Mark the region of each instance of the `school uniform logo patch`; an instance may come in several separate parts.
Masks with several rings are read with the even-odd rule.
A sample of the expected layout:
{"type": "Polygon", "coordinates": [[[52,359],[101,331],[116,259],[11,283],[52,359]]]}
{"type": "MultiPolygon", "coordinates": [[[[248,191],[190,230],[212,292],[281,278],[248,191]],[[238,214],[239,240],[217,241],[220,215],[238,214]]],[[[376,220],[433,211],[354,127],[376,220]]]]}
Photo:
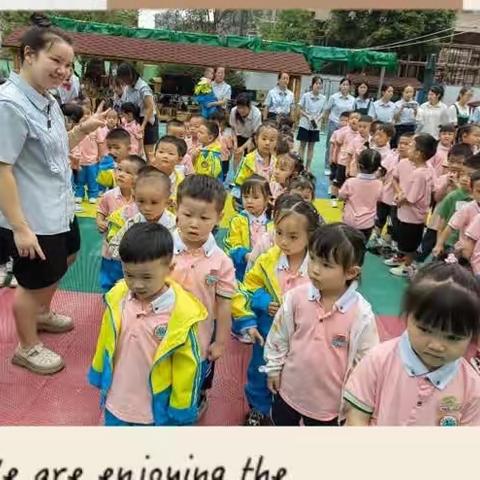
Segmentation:
{"type": "Polygon", "coordinates": [[[332,346],[336,348],[342,348],[346,347],[348,343],[347,338],[345,335],[335,335],[333,339],[332,340],[332,346]]]}
{"type": "Polygon", "coordinates": [[[167,326],[162,324],[159,325],[154,328],[154,336],[160,340],[164,338],[166,334],[167,328],[167,326]]]}
{"type": "Polygon", "coordinates": [[[439,426],[459,426],[458,414],[461,408],[461,405],[458,399],[454,396],[448,396],[441,399],[439,406],[439,426]]]}

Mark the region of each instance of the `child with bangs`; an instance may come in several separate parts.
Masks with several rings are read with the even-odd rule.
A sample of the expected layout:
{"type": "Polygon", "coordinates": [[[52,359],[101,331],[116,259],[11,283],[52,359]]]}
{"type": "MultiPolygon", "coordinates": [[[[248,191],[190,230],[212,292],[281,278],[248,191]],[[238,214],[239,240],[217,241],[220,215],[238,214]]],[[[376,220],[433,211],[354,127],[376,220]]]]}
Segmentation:
{"type": "Polygon", "coordinates": [[[299,154],[292,151],[288,151],[285,153],[279,153],[277,150],[277,160],[273,171],[272,180],[270,184],[273,199],[275,200],[278,196],[286,191],[290,182],[295,179],[298,175],[302,173],[304,169],[303,162],[299,154]]]}
{"type": "Polygon", "coordinates": [[[451,257],[443,261],[432,262],[418,271],[405,293],[403,303],[403,316],[406,320],[407,329],[401,336],[382,343],[367,354],[352,373],[345,389],[344,398],[349,405],[346,426],[476,426],[480,425],[480,375],[468,363],[464,357],[471,342],[479,334],[480,288],[478,280],[451,257]]]}
{"type": "Polygon", "coordinates": [[[343,223],[323,225],[312,234],[309,244],[308,282],[294,288],[287,293],[266,339],[264,370],[267,374],[269,388],[275,396],[272,409],[273,424],[281,426],[298,426],[301,420],[304,426],[338,426],[344,420],[342,398],[344,387],[351,372],[368,351],[379,343],[375,317],[369,304],[357,290],[358,283],[365,254],[365,238],[359,231],[343,223]],[[308,381],[304,380],[307,371],[308,381]]]}

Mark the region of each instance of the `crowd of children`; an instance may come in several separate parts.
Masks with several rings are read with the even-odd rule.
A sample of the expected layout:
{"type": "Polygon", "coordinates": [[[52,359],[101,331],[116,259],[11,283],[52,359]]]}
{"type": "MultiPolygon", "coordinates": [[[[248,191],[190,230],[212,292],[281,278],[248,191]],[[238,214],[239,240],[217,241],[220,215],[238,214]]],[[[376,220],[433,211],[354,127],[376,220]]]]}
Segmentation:
{"type": "MultiPolygon", "coordinates": [[[[252,347],[244,393],[249,406],[245,425],[480,425],[480,375],[463,357],[479,332],[480,286],[480,126],[441,126],[439,143],[429,134],[400,133],[395,150],[390,148],[396,129],[364,114],[346,112],[340,116],[341,126],[330,138],[331,201],[344,200],[343,223],[326,224],[315,207],[315,177],[307,170],[293,146],[292,124],[281,118],[263,122],[252,138],[252,147],[235,166],[236,138],[227,125],[225,112],[217,111],[208,119],[196,114],[184,123],[173,119],[147,162],[135,105],[127,103],[109,113],[105,126],[85,138],[71,153],[72,180],[79,210],[84,200],[97,205],[96,224],[103,237],[99,283],[105,295],[105,309],[88,380],[100,390],[106,425],[194,425],[208,407],[208,391],[212,386],[216,361],[224,355],[231,335],[252,347]],[[380,344],[373,308],[357,290],[367,250],[384,256],[392,274],[411,278],[402,310],[408,328],[400,338],[380,344]],[[223,242],[215,234],[228,201],[235,209],[223,242]],[[432,253],[435,261],[418,269],[432,253]]],[[[68,129],[92,115],[88,103],[63,105],[68,129]]],[[[197,95],[209,95],[207,78],[198,85],[197,95]]]]}

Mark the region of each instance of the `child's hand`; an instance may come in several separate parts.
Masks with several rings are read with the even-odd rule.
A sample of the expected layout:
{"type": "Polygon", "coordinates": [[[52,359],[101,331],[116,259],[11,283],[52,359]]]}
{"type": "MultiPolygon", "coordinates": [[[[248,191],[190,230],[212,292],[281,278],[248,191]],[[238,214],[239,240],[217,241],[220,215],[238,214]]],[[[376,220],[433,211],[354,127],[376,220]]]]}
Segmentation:
{"type": "Polygon", "coordinates": [[[97,227],[100,233],[104,233],[107,231],[108,223],[106,220],[98,220],[97,218],[97,227]]]}
{"type": "Polygon", "coordinates": [[[275,302],[271,302],[268,308],[268,312],[271,317],[275,316],[277,312],[281,305],[275,302]]]}
{"type": "Polygon", "coordinates": [[[444,245],[438,244],[437,243],[432,251],[433,258],[434,257],[439,257],[442,253],[444,249],[443,246],[444,245]]]}
{"type": "Polygon", "coordinates": [[[191,155],[192,159],[194,159],[198,156],[200,152],[200,148],[196,147],[191,150],[191,155]]]}
{"type": "Polygon", "coordinates": [[[213,342],[209,347],[208,352],[208,360],[211,362],[218,360],[224,353],[225,347],[225,345],[221,343],[217,342],[213,342]]]}
{"type": "Polygon", "coordinates": [[[262,347],[264,344],[264,340],[257,328],[253,327],[254,328],[249,328],[247,331],[248,335],[249,335],[253,342],[258,342],[262,347]]]}
{"type": "Polygon", "coordinates": [[[268,376],[267,380],[267,384],[268,388],[273,394],[277,394],[279,390],[280,386],[280,374],[273,376],[268,376]]]}

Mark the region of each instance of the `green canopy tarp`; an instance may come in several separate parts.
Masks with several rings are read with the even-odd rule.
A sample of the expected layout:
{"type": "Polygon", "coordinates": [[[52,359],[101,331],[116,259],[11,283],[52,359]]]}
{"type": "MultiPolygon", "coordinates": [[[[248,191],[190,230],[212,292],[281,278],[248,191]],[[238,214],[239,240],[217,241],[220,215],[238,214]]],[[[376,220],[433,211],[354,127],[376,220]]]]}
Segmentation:
{"type": "Polygon", "coordinates": [[[258,37],[244,37],[232,35],[223,36],[209,34],[181,32],[162,29],[150,29],[134,28],[118,25],[88,22],[57,16],[51,16],[50,19],[53,25],[64,30],[80,33],[120,36],[133,38],[166,41],[176,43],[186,43],[233,48],[243,48],[258,52],[285,52],[303,54],[314,72],[318,72],[327,62],[340,62],[347,63],[350,69],[355,69],[366,67],[384,67],[388,70],[394,70],[397,65],[397,57],[395,53],[381,52],[366,50],[356,50],[330,47],[312,46],[299,42],[276,42],[264,40],[258,37]]]}

